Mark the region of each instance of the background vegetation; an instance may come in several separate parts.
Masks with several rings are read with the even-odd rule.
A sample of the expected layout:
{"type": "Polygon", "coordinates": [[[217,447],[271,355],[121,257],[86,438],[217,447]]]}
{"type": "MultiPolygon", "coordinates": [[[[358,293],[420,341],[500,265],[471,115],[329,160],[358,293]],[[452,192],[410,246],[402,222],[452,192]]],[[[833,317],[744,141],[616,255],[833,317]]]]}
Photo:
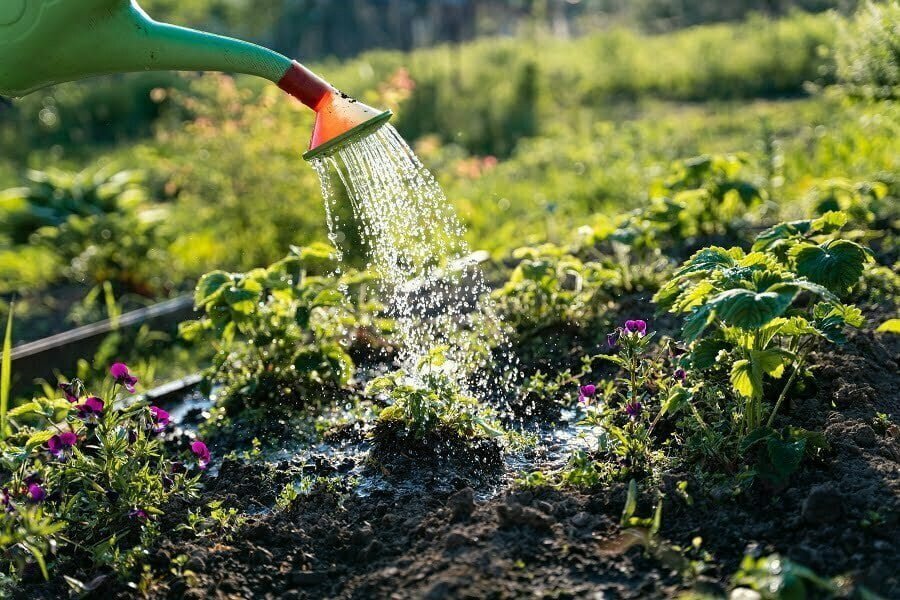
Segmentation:
{"type": "MultiPolygon", "coordinates": [[[[591,26],[575,38],[553,27],[551,4],[496,2],[494,9],[522,15],[512,35],[404,52],[378,49],[347,61],[326,59],[313,66],[346,91],[372,104],[395,108],[398,127],[436,174],[469,227],[471,245],[501,254],[528,240],[565,240],[572,227],[646,203],[672,161],[703,153],[742,152],[750,178],[766,188],[769,213],[802,214],[818,179],[885,180],[895,195],[900,121],[896,104],[896,3],[864,6],[856,17],[798,12],[792,8],[825,9],[831,3],[738,3],[744,8],[728,15],[696,4],[665,3],[678,24],[743,18],[660,33],[640,20],[637,5],[583,2],[570,5],[565,19],[584,24],[588,16],[604,15],[605,27],[591,26]]],[[[277,261],[290,245],[326,239],[316,176],[298,159],[310,131],[311,115],[272,86],[251,78],[216,75],[145,73],[64,85],[0,106],[0,185],[4,218],[0,226],[0,295],[19,298],[17,340],[26,340],[106,316],[107,291],[126,308],[189,291],[201,274],[214,269],[243,270],[277,261]]],[[[244,3],[159,3],[162,14],[192,22],[241,30],[249,24],[244,3]]],[[[284,8],[273,2],[257,12],[259,30],[270,33],[284,8]]],[[[321,4],[303,13],[311,19],[333,10],[321,4]]],[[[647,1],[648,15],[666,13],[647,1]]],[[[303,22],[289,19],[297,36],[303,22]]],[[[392,1],[386,15],[405,3],[392,1]]]]}

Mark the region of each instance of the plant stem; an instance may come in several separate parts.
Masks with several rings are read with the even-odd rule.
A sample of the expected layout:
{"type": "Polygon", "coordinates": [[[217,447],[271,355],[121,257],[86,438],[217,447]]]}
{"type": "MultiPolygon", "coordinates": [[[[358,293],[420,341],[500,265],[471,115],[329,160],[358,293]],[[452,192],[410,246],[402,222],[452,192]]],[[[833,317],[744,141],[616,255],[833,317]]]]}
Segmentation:
{"type": "Polygon", "coordinates": [[[801,369],[805,358],[801,358],[798,362],[777,400],[772,412],[766,424],[767,427],[771,427],[774,421],[776,415],[788,392],[801,369]]]}

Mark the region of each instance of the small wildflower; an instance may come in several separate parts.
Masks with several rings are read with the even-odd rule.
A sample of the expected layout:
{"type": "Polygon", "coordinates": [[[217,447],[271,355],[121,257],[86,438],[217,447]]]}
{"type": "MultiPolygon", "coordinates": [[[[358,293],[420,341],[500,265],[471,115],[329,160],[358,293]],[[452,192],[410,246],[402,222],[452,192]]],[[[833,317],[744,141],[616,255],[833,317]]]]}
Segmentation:
{"type": "Polygon", "coordinates": [[[137,431],[133,429],[129,429],[127,432],[127,439],[129,444],[133,444],[137,441],[138,437],[138,435],[137,431]]]}
{"type": "Polygon", "coordinates": [[[138,508],[133,510],[129,512],[129,517],[141,521],[145,521],[149,519],[149,514],[143,509],[138,508]]]}
{"type": "Polygon", "coordinates": [[[614,332],[607,334],[607,343],[610,348],[615,348],[618,344],[620,334],[620,330],[616,329],[614,332]]]}
{"type": "Polygon", "coordinates": [[[63,432],[63,433],[53,435],[47,442],[48,449],[53,456],[57,458],[65,457],[73,446],[74,447],[77,442],[77,437],[75,433],[71,432],[63,432]]]}
{"type": "Polygon", "coordinates": [[[71,382],[60,382],[58,385],[59,389],[63,392],[66,398],[70,403],[74,403],[78,401],[80,384],[77,379],[71,382]]]}
{"type": "Polygon", "coordinates": [[[639,337],[643,337],[646,333],[647,329],[647,325],[646,321],[642,320],[628,320],[625,324],[625,330],[629,333],[636,333],[639,337]]]}
{"type": "Polygon", "coordinates": [[[640,402],[634,402],[626,405],[624,410],[627,415],[633,420],[637,419],[637,417],[641,414],[642,410],[642,406],[640,402]]]}
{"type": "Polygon", "coordinates": [[[76,406],[79,418],[90,424],[96,424],[104,409],[104,402],[100,398],[94,397],[89,397],[83,402],[85,403],[76,406]]]}
{"type": "Polygon", "coordinates": [[[6,512],[12,512],[15,510],[11,500],[11,496],[9,492],[8,488],[3,488],[0,492],[0,503],[4,508],[6,512]]]}
{"type": "Polygon", "coordinates": [[[596,395],[596,386],[592,384],[588,384],[580,387],[579,402],[584,404],[588,404],[592,398],[596,395]]]}
{"type": "Polygon", "coordinates": [[[680,382],[684,382],[686,379],[686,371],[682,368],[677,368],[673,375],[674,379],[680,382]]]}
{"type": "Polygon", "coordinates": [[[123,385],[130,393],[134,393],[135,389],[135,385],[138,381],[138,378],[132,375],[129,371],[128,367],[123,363],[114,363],[110,368],[110,374],[119,385],[123,385]]]}
{"type": "Polygon", "coordinates": [[[29,501],[33,503],[37,503],[41,502],[46,499],[47,494],[41,485],[37,484],[30,484],[27,489],[27,496],[29,501]]]}
{"type": "Polygon", "coordinates": [[[170,423],[171,420],[168,412],[156,406],[151,406],[149,409],[155,422],[155,431],[158,433],[162,432],[170,423]]]}
{"type": "Polygon", "coordinates": [[[206,444],[199,440],[193,442],[191,445],[191,451],[198,459],[200,469],[205,470],[211,460],[211,456],[206,444]]]}

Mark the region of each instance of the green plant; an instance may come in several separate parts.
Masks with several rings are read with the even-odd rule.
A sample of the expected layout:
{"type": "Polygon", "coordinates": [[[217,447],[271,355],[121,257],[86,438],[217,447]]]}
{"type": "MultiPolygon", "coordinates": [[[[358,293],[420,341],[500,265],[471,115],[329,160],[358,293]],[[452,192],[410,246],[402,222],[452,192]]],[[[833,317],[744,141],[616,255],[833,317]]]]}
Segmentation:
{"type": "Polygon", "coordinates": [[[412,374],[398,371],[377,378],[370,382],[366,390],[367,394],[387,401],[391,404],[381,411],[372,434],[377,445],[388,431],[391,437],[406,437],[421,441],[438,437],[465,440],[492,438],[506,435],[497,422],[492,411],[467,394],[445,369],[446,361],[442,348],[438,347],[421,360],[416,373],[412,374]]]}
{"type": "Polygon", "coordinates": [[[810,569],[774,554],[759,558],[745,556],[738,571],[733,577],[734,587],[744,587],[756,591],[764,600],[789,600],[797,598],[806,598],[809,591],[818,590],[834,596],[838,591],[838,587],[831,582],[818,576],[810,569]]]}
{"type": "Polygon", "coordinates": [[[836,343],[843,342],[845,326],[859,327],[863,318],[857,307],[842,304],[838,298],[858,282],[869,256],[868,251],[857,243],[837,237],[846,220],[845,214],[832,212],[814,220],[780,224],[760,234],[750,254],[738,248],[709,247],[699,251],[676,272],[674,278],[653,297],[661,309],[686,316],[683,329],[684,338],[692,344],[692,364],[697,369],[706,370],[724,362],[730,366],[730,380],[735,393],[746,400],[741,417],[742,430],[746,434],[766,424],[771,425],[780,406],[802,368],[814,341],[820,338],[836,343]],[[765,376],[780,379],[788,369],[791,374],[767,419],[762,402],[765,376]],[[809,295],[814,301],[801,303],[809,295]]]}
{"type": "Polygon", "coordinates": [[[690,403],[691,391],[682,384],[687,374],[680,368],[666,372],[663,355],[669,347],[668,343],[661,345],[661,350],[654,354],[650,352],[655,333],[649,332],[647,323],[642,320],[631,320],[608,336],[609,345],[616,350],[616,354],[602,355],[598,357],[614,363],[622,370],[622,375],[599,385],[581,386],[580,402],[584,407],[584,415],[579,425],[586,426],[596,433],[599,455],[614,459],[612,465],[606,465],[604,470],[608,476],[619,479],[638,473],[651,473],[665,458],[654,442],[653,430],[664,415],[676,413],[690,403]]]}
{"type": "MultiPolygon", "coordinates": [[[[188,472],[169,452],[158,435],[168,422],[168,414],[143,402],[124,403],[118,392],[121,385],[132,391],[135,379],[121,363],[111,369],[116,382],[103,388],[102,397],[88,395],[79,380],[60,385],[67,398],[38,397],[8,411],[8,437],[0,443],[0,466],[4,475],[2,529],[6,548],[25,548],[47,576],[48,548],[55,558],[85,557],[98,566],[112,566],[120,575],[130,572],[144,548],[158,533],[155,520],[171,497],[191,497],[196,491],[198,476],[188,472]]],[[[15,551],[3,555],[3,568],[23,567],[23,555],[15,551]]]]}
{"type": "Polygon", "coordinates": [[[209,382],[223,385],[222,402],[229,410],[287,399],[299,405],[316,400],[311,395],[323,389],[334,391],[347,383],[354,374],[354,364],[347,350],[358,328],[369,325],[368,316],[379,307],[366,299],[366,289],[371,280],[367,274],[351,271],[335,276],[318,275],[334,264],[334,251],[326,245],[313,245],[305,248],[294,248],[288,257],[270,266],[245,273],[212,272],[202,277],[195,290],[195,304],[206,314],[201,320],[183,323],[180,329],[183,338],[190,341],[211,334],[216,350],[213,365],[205,374],[209,382]]]}
{"type": "Polygon", "coordinates": [[[900,18],[900,4],[895,0],[880,2],[868,0],[860,6],[852,22],[843,22],[840,27],[836,54],[837,72],[841,81],[852,94],[868,98],[897,98],[900,93],[900,37],[895,26],[900,18]]]}

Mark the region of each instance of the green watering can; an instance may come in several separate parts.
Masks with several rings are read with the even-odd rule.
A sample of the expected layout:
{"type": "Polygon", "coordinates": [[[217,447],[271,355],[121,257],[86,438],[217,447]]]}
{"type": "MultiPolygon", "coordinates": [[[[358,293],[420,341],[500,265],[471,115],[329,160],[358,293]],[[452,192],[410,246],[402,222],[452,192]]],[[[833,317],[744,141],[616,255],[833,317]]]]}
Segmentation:
{"type": "Polygon", "coordinates": [[[217,71],[255,75],[272,81],[316,112],[317,116],[309,151],[303,157],[309,159],[332,153],[348,142],[369,134],[385,124],[392,116],[390,111],[382,112],[347,97],[299,63],[269,49],[242,41],[157,22],[151,19],[134,0],[0,0],[0,95],[19,97],[48,86],[100,75],[144,71],[217,71]]]}

